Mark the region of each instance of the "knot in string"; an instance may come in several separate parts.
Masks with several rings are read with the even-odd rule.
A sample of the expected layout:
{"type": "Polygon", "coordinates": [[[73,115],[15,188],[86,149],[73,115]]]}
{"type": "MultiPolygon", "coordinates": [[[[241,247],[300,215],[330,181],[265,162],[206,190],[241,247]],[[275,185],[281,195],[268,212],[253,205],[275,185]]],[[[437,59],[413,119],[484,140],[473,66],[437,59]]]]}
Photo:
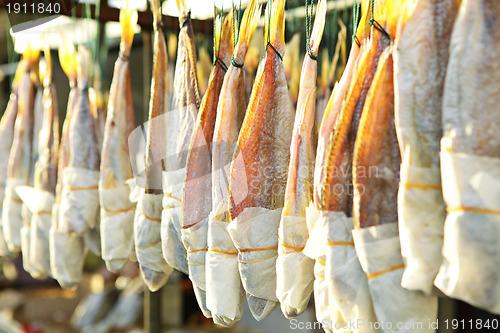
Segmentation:
{"type": "Polygon", "coordinates": [[[191,10],[189,10],[188,13],[187,17],[180,23],[180,28],[182,29],[191,19],[191,10]]]}
{"type": "Polygon", "coordinates": [[[233,54],[233,57],[231,59],[231,65],[236,68],[243,68],[244,64],[242,63],[243,64],[239,64],[235,61],[234,56],[233,54]]]}

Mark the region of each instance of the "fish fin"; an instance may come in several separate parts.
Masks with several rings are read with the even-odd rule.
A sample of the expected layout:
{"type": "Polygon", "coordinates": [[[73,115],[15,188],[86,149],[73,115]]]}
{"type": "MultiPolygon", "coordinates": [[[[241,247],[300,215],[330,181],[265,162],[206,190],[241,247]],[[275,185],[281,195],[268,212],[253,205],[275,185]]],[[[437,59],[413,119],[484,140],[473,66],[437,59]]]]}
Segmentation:
{"type": "Polygon", "coordinates": [[[242,19],[240,27],[239,38],[235,51],[235,56],[237,61],[243,60],[257,27],[259,21],[262,5],[258,5],[256,0],[251,0],[251,1],[244,13],[242,19]]]}
{"type": "MultiPolygon", "coordinates": [[[[285,25],[284,15],[285,11],[285,0],[274,0],[270,9],[270,13],[266,10],[266,23],[270,22],[269,27],[266,27],[266,33],[269,33],[271,46],[272,45],[283,59],[285,51],[285,41],[284,37],[285,25]],[[270,14],[270,21],[268,15],[270,14]]],[[[267,5],[270,6],[270,0],[267,5]]]]}
{"type": "MultiPolygon", "coordinates": [[[[120,11],[119,19],[122,29],[122,35],[121,39],[124,50],[120,50],[126,54],[129,53],[132,45],[134,33],[134,29],[137,23],[138,16],[137,11],[130,8],[130,0],[125,0],[125,6],[120,11]]],[[[161,20],[161,12],[159,16],[161,20]]]]}
{"type": "Polygon", "coordinates": [[[77,75],[76,51],[74,45],[66,41],[59,50],[59,57],[62,69],[70,80],[75,80],[77,75]]]}
{"type": "Polygon", "coordinates": [[[315,56],[318,56],[318,51],[322,38],[324,30],[325,22],[327,7],[327,0],[319,0],[318,2],[316,16],[314,21],[312,33],[311,33],[309,45],[311,53],[315,56]]]}

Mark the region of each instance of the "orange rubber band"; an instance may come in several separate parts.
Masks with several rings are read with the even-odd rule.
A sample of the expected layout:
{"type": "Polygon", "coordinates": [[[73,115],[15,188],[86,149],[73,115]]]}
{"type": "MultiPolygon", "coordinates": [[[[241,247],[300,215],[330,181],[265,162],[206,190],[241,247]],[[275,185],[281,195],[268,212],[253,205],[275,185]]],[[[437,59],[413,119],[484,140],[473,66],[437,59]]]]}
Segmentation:
{"type": "Polygon", "coordinates": [[[262,251],[273,250],[278,248],[278,246],[274,247],[263,248],[249,249],[240,249],[237,251],[242,252],[249,252],[262,251]]]}
{"type": "Polygon", "coordinates": [[[141,250],[149,249],[150,248],[160,243],[161,241],[161,239],[147,246],[143,247],[136,247],[136,249],[141,250]]]}
{"type": "Polygon", "coordinates": [[[492,210],[488,209],[471,207],[467,207],[459,206],[460,207],[446,208],[447,212],[460,212],[458,211],[467,212],[480,213],[485,214],[500,215],[500,211],[496,210],[492,210]]]}
{"type": "Polygon", "coordinates": [[[442,190],[442,188],[441,186],[426,184],[407,183],[400,183],[400,186],[402,186],[406,188],[416,188],[423,189],[438,190],[442,190]]]}
{"type": "Polygon", "coordinates": [[[161,219],[152,218],[146,215],[141,211],[138,209],[136,209],[137,212],[147,219],[151,221],[157,222],[161,222],[161,219]]]}
{"type": "Polygon", "coordinates": [[[181,202],[181,199],[178,198],[170,194],[166,193],[164,193],[165,194],[163,195],[167,197],[178,201],[181,202]]]}
{"type": "Polygon", "coordinates": [[[208,251],[208,248],[203,248],[205,249],[198,249],[192,250],[188,250],[187,253],[193,253],[205,251],[208,251]]]}
{"type": "Polygon", "coordinates": [[[135,209],[136,207],[135,205],[128,208],[114,210],[103,208],[101,205],[101,209],[105,212],[114,213],[118,213],[131,211],[135,209]]]}
{"type": "Polygon", "coordinates": [[[179,208],[182,206],[166,206],[168,207],[163,207],[163,210],[171,209],[175,208],[179,208]]]}
{"type": "Polygon", "coordinates": [[[208,251],[212,252],[225,254],[230,255],[238,255],[238,252],[230,252],[214,249],[209,249],[208,251]]]}
{"type": "Polygon", "coordinates": [[[331,242],[325,244],[328,246],[353,246],[355,245],[354,242],[343,241],[340,241],[336,242],[331,242]]]}
{"type": "Polygon", "coordinates": [[[372,279],[387,273],[401,269],[404,269],[405,267],[404,263],[399,265],[395,266],[381,271],[370,274],[367,275],[367,279],[372,279]]]}
{"type": "Polygon", "coordinates": [[[52,211],[38,211],[40,212],[36,212],[31,215],[52,215],[52,211]]]}
{"type": "Polygon", "coordinates": [[[306,247],[297,247],[285,244],[286,243],[281,242],[280,243],[283,247],[295,250],[296,250],[298,251],[296,252],[301,251],[306,247]]]}
{"type": "Polygon", "coordinates": [[[10,196],[8,196],[4,197],[11,201],[18,204],[22,204],[23,202],[22,200],[14,198],[10,196]]]}
{"type": "Polygon", "coordinates": [[[98,189],[98,185],[94,186],[86,187],[66,187],[66,190],[71,191],[89,190],[96,190],[98,189]]]}
{"type": "Polygon", "coordinates": [[[260,259],[252,261],[245,261],[239,260],[240,263],[248,264],[257,263],[265,260],[270,259],[274,257],[277,257],[278,256],[277,252],[276,254],[274,254],[270,256],[260,259]]]}
{"type": "Polygon", "coordinates": [[[326,264],[326,263],[321,261],[317,259],[316,262],[320,264],[321,265],[325,266],[326,264]]]}

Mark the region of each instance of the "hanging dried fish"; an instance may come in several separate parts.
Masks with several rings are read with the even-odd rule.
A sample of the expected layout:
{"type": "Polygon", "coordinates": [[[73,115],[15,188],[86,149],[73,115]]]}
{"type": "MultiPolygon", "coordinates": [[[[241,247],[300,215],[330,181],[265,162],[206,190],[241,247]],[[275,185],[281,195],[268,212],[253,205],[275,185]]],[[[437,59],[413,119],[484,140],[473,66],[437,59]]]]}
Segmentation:
{"type": "Polygon", "coordinates": [[[278,249],[277,268],[277,296],[280,301],[282,311],[287,318],[293,318],[304,312],[308,304],[313,288],[314,276],[313,271],[314,261],[304,255],[302,251],[305,246],[308,236],[308,232],[306,220],[306,209],[312,199],[313,189],[313,176],[317,137],[315,129],[316,95],[317,61],[318,50],[322,39],[325,24],[326,10],[326,0],[319,0],[316,16],[310,37],[307,44],[308,49],[303,61],[296,113],[290,152],[291,152],[285,196],[285,200],[278,233],[280,241],[278,249]],[[292,270],[296,274],[289,274],[292,270]]]}
{"type": "Polygon", "coordinates": [[[133,250],[133,244],[134,240],[133,229],[135,205],[129,199],[130,190],[126,180],[133,178],[133,174],[129,155],[128,138],[135,126],[131,89],[129,57],[134,35],[134,27],[137,21],[137,11],[131,10],[128,6],[120,11],[120,20],[122,27],[122,37],[120,49],[120,55],[116,61],[110,91],[107,117],[105,127],[100,170],[99,190],[101,211],[101,243],[102,257],[110,271],[118,271],[123,268],[133,250]]]}
{"type": "MultiPolygon", "coordinates": [[[[328,296],[322,296],[328,303],[322,304],[316,300],[316,306],[321,308],[320,313],[327,318],[328,313],[340,312],[341,317],[347,321],[365,317],[369,321],[376,320],[365,275],[358,261],[352,240],[351,231],[353,227],[351,215],[352,195],[351,173],[352,153],[358,122],[367,92],[371,84],[379,55],[390,41],[378,31],[373,29],[371,38],[368,24],[371,11],[369,1],[365,1],[363,14],[356,34],[347,65],[340,82],[336,86],[329,101],[320,128],[315,168],[314,200],[307,212],[310,237],[304,252],[309,253],[308,247],[314,248],[319,247],[316,252],[316,265],[319,272],[323,271],[324,277],[317,278],[315,282],[318,291],[315,295],[319,294],[321,290],[327,289],[328,296]],[[324,242],[324,247],[314,244],[324,242]],[[325,263],[322,268],[321,262],[325,263]]],[[[369,330],[365,325],[359,325],[359,332],[365,332],[369,330]]]]}
{"type": "Polygon", "coordinates": [[[224,23],[220,16],[215,18],[215,60],[208,84],[206,93],[202,101],[193,133],[187,158],[186,177],[182,198],[182,240],[187,252],[187,257],[189,269],[189,273],[198,303],[203,313],[207,318],[211,318],[211,314],[207,307],[206,302],[205,256],[207,249],[208,218],[212,208],[212,198],[211,194],[212,188],[212,140],[216,118],[218,101],[222,85],[233,50],[232,41],[232,13],[226,16],[224,23]]]}
{"type": "Polygon", "coordinates": [[[44,53],[45,57],[44,62],[40,62],[40,77],[44,87],[43,92],[43,116],[38,140],[37,153],[38,158],[34,167],[34,183],[32,187],[24,186],[17,187],[16,191],[30,211],[31,217],[31,224],[25,241],[29,247],[28,255],[25,259],[29,259],[30,271],[31,275],[36,278],[45,278],[51,274],[50,268],[49,245],[49,234],[52,221],[51,217],[57,179],[58,156],[59,150],[59,119],[57,105],[57,99],[55,91],[55,86],[52,82],[52,64],[50,50],[46,49],[44,53]]]}
{"type": "Polygon", "coordinates": [[[245,117],[239,135],[234,159],[231,165],[230,192],[230,210],[231,222],[227,228],[239,253],[239,270],[252,314],[258,321],[268,316],[279,304],[276,295],[276,262],[278,243],[278,227],[283,205],[287,174],[287,167],[289,163],[293,121],[293,112],[282,62],[282,56],[285,49],[284,40],[284,16],[285,0],[279,0],[272,2],[268,1],[266,35],[268,40],[266,55],[260,64],[245,117]]]}
{"type": "MultiPolygon", "coordinates": [[[[414,328],[408,327],[406,323],[424,322],[430,320],[435,322],[437,315],[437,297],[426,297],[423,293],[405,289],[400,285],[404,266],[401,255],[397,219],[397,196],[399,177],[400,154],[394,125],[394,94],[392,46],[389,46],[381,55],[373,82],[368,94],[360,122],[356,140],[353,161],[354,203],[354,225],[353,238],[360,263],[367,277],[373,305],[377,318],[381,322],[396,322],[405,324],[397,331],[404,332],[414,332],[414,328]],[[391,295],[391,302],[387,302],[387,294],[391,295]],[[404,308],[399,304],[405,304],[404,308]]],[[[429,327],[421,327],[424,332],[435,332],[429,327]]]]}
{"type": "Polygon", "coordinates": [[[183,189],[186,176],[186,165],[190,142],[195,124],[200,103],[196,66],[196,56],[190,10],[186,8],[185,0],[176,0],[180,14],[179,18],[180,28],[178,40],[177,55],[174,78],[174,90],[172,110],[165,114],[166,132],[166,143],[162,150],[166,157],[164,161],[164,170],[162,178],[163,194],[163,208],[161,222],[161,233],[164,258],[171,267],[188,274],[188,267],[185,248],[181,237],[182,223],[182,211],[181,206],[183,189]]]}
{"type": "Polygon", "coordinates": [[[248,47],[256,30],[262,8],[253,0],[249,4],[243,15],[237,43],[233,52],[233,57],[223,82],[218,102],[216,119],[212,142],[212,196],[211,200],[212,210],[209,217],[206,262],[206,285],[207,307],[212,313],[214,322],[219,325],[230,326],[241,319],[245,303],[245,295],[238,269],[238,262],[237,251],[227,230],[230,221],[228,193],[229,187],[229,170],[238,138],[238,134],[245,115],[246,105],[245,70],[243,66],[248,47]]]}
{"type": "Polygon", "coordinates": [[[151,291],[155,291],[165,284],[173,269],[167,264],[162,256],[161,229],[162,193],[161,189],[162,163],[161,159],[164,155],[166,140],[165,130],[166,124],[164,115],[167,105],[167,55],[165,38],[162,28],[162,21],[160,1],[156,0],[150,0],[154,17],[153,26],[155,31],[154,37],[153,72],[149,110],[148,133],[147,137],[145,163],[146,167],[145,174],[145,190],[140,195],[135,214],[134,226],[135,248],[143,278],[151,291]]]}
{"type": "Polygon", "coordinates": [[[59,224],[59,213],[62,191],[64,186],[63,182],[62,171],[68,166],[69,160],[69,130],[71,119],[78,101],[79,91],[77,85],[77,71],[76,52],[72,44],[66,45],[65,43],[59,51],[59,59],[62,67],[68,78],[70,89],[67,106],[66,115],[63,125],[58,160],[58,174],[55,194],[55,202],[52,208],[52,222],[49,236],[50,258],[50,263],[52,276],[56,279],[63,288],[70,288],[75,286],[79,283],[82,272],[84,259],[86,252],[82,237],[75,233],[69,231],[67,223],[59,224]]]}
{"type": "Polygon", "coordinates": [[[500,63],[497,55],[500,50],[500,2],[491,0],[463,0],[453,30],[450,46],[450,55],[444,88],[443,107],[443,124],[444,136],[441,142],[441,174],[443,185],[443,193],[448,212],[444,228],[443,261],[434,284],[448,296],[458,299],[500,315],[500,289],[497,282],[500,278],[500,252],[498,239],[499,231],[499,215],[500,207],[498,203],[500,145],[498,107],[500,100],[499,69],[500,63]]]}
{"type": "Polygon", "coordinates": [[[11,150],[9,156],[9,163],[7,171],[7,178],[5,194],[5,199],[3,203],[2,221],[3,225],[4,236],[10,251],[16,254],[21,248],[21,229],[23,225],[22,206],[22,202],[14,189],[20,185],[28,185],[30,180],[30,175],[33,171],[31,167],[34,117],[34,100],[35,96],[34,85],[29,72],[38,64],[39,50],[33,50],[29,48],[23,55],[25,63],[24,73],[19,77],[18,104],[18,112],[15,124],[15,131],[11,150]]]}
{"type": "Polygon", "coordinates": [[[5,191],[7,180],[7,174],[9,157],[14,137],[14,131],[16,119],[18,111],[18,101],[19,81],[25,70],[26,60],[21,59],[17,69],[15,77],[13,81],[11,94],[6,108],[0,121],[0,204],[2,207],[0,207],[0,256],[5,257],[10,257],[11,255],[4,237],[3,227],[1,220],[3,204],[5,196],[5,191]]]}
{"type": "Polygon", "coordinates": [[[413,290],[420,290],[430,295],[434,288],[433,282],[442,260],[443,227],[446,214],[444,201],[442,195],[439,156],[442,133],[442,103],[443,89],[449,55],[449,47],[451,35],[459,4],[457,0],[438,1],[434,0],[419,0],[396,41],[394,60],[395,66],[396,126],[403,163],[401,167],[401,183],[398,196],[398,208],[402,253],[406,266],[402,282],[403,287],[413,290]]]}

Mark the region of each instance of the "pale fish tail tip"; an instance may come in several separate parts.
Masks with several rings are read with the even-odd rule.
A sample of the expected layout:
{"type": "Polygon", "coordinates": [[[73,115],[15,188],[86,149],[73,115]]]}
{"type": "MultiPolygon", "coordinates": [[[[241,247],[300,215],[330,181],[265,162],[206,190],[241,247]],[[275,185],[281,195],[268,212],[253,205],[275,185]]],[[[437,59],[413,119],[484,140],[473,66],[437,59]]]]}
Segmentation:
{"type": "Polygon", "coordinates": [[[212,318],[212,314],[211,314],[210,310],[208,310],[206,303],[206,291],[205,291],[198,287],[193,284],[193,289],[199,306],[203,314],[206,318],[212,318]]]}
{"type": "Polygon", "coordinates": [[[299,309],[292,307],[282,303],[280,306],[281,306],[281,310],[284,316],[288,319],[292,319],[298,316],[303,313],[303,311],[299,311],[299,309]]]}
{"type": "Polygon", "coordinates": [[[153,292],[158,291],[167,281],[169,277],[169,275],[162,272],[155,271],[140,265],[140,268],[142,273],[143,279],[147,286],[150,291],[153,292]]]}
{"type": "Polygon", "coordinates": [[[106,268],[111,272],[117,273],[121,271],[124,268],[128,261],[128,259],[117,258],[119,259],[115,259],[105,260],[106,268]]]}
{"type": "Polygon", "coordinates": [[[216,325],[224,327],[230,327],[232,326],[240,320],[238,319],[231,319],[227,317],[220,315],[213,314],[213,321],[216,325]]]}
{"type": "Polygon", "coordinates": [[[279,305],[279,303],[274,301],[256,297],[252,295],[247,294],[248,305],[253,317],[258,321],[262,320],[269,316],[279,305]]]}

